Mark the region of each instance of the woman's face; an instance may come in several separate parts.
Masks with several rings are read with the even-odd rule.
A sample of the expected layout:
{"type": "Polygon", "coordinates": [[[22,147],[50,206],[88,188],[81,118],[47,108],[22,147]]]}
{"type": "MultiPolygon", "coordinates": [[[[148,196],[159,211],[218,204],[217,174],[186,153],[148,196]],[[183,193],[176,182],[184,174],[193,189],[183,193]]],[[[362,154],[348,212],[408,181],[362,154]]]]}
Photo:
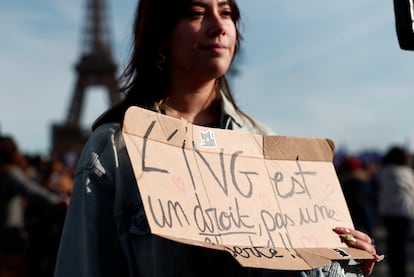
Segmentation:
{"type": "Polygon", "coordinates": [[[237,33],[235,24],[232,19],[232,11],[227,0],[192,0],[183,18],[179,20],[173,31],[170,43],[170,56],[171,60],[170,69],[172,74],[179,74],[183,74],[189,78],[199,78],[205,80],[217,78],[225,74],[231,63],[234,54],[237,37],[237,33]]]}

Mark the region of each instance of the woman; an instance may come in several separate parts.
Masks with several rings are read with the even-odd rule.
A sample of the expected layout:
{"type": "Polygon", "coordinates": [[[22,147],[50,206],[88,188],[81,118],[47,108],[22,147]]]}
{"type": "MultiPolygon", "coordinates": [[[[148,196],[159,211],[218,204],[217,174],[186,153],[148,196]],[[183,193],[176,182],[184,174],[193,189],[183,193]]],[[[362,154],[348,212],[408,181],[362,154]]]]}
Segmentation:
{"type": "MultiPolygon", "coordinates": [[[[62,239],[55,276],[252,276],[285,276],[286,272],[281,273],[243,268],[227,253],[177,243],[150,235],[136,183],[120,131],[123,115],[128,107],[136,105],[177,118],[183,118],[194,124],[243,131],[258,134],[272,134],[271,130],[241,112],[234,101],[225,77],[239,45],[240,37],[237,27],[240,15],[235,0],[141,0],[138,6],[134,30],[134,45],[130,62],[124,75],[126,79],[126,97],[119,105],[102,116],[95,124],[94,131],[79,161],[71,203],[62,239]]],[[[370,238],[361,232],[337,228],[338,233],[348,233],[356,238],[351,245],[371,252],[374,260],[376,254],[370,238]]],[[[290,276],[306,276],[304,272],[292,272],[290,276]]],[[[371,271],[373,263],[367,263],[367,272],[371,271]]]]}
{"type": "Polygon", "coordinates": [[[379,211],[386,229],[387,233],[386,243],[387,247],[387,253],[391,277],[403,277],[408,276],[407,268],[408,266],[410,241],[412,234],[412,221],[414,218],[414,173],[410,156],[408,152],[403,148],[398,146],[393,146],[387,152],[382,161],[382,166],[379,171],[378,177],[379,187],[379,211]]]}

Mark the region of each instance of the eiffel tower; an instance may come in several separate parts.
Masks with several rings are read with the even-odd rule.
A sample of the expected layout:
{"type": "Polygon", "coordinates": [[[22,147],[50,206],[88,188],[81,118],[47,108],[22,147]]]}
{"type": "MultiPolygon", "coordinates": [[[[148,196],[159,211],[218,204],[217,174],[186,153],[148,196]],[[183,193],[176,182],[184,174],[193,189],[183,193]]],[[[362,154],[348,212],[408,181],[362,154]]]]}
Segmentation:
{"type": "Polygon", "coordinates": [[[83,32],[81,56],[75,68],[77,78],[74,91],[64,124],[52,126],[52,157],[62,159],[66,152],[71,152],[80,153],[91,131],[82,130],[81,123],[82,112],[83,112],[85,96],[87,89],[93,86],[101,86],[105,88],[108,93],[109,105],[112,106],[121,100],[121,95],[119,92],[119,85],[116,76],[117,66],[112,58],[111,39],[107,19],[107,6],[105,0],[87,0],[86,5],[86,18],[83,32]]]}

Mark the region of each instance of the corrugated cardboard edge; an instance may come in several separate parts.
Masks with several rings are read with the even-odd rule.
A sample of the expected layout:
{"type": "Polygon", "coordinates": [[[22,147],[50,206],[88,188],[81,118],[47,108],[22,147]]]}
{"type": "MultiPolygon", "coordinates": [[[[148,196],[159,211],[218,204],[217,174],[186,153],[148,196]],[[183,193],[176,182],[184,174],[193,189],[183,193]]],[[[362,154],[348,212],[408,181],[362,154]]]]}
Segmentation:
{"type": "Polygon", "coordinates": [[[344,247],[326,248],[294,248],[302,257],[311,256],[313,257],[318,256],[325,259],[334,260],[340,260],[363,259],[373,259],[372,255],[366,251],[360,249],[348,247],[344,245],[344,247]]]}
{"type": "Polygon", "coordinates": [[[270,160],[288,160],[311,161],[317,161],[332,162],[333,158],[334,144],[332,140],[328,139],[294,137],[282,136],[263,136],[263,150],[264,158],[270,160]]]}
{"type": "MultiPolygon", "coordinates": [[[[254,268],[264,268],[276,270],[309,270],[325,266],[336,260],[349,260],[356,259],[361,260],[365,259],[369,260],[372,259],[372,255],[364,250],[348,247],[344,245],[343,247],[327,248],[294,248],[290,249],[282,248],[274,248],[280,253],[287,254],[294,253],[296,262],[291,264],[275,259],[268,259],[256,258],[253,256],[249,258],[248,263],[246,263],[246,259],[240,256],[238,257],[234,257],[242,266],[254,268]],[[298,264],[302,264],[299,268],[298,264]]],[[[215,250],[228,252],[226,249],[226,245],[219,245],[205,242],[182,238],[171,236],[161,235],[161,237],[174,241],[195,246],[209,248],[215,250]]],[[[227,245],[227,247],[232,247],[235,245],[227,245]]],[[[239,248],[241,249],[245,247],[240,245],[239,248]]],[[[267,249],[265,246],[263,249],[267,249]]]]}

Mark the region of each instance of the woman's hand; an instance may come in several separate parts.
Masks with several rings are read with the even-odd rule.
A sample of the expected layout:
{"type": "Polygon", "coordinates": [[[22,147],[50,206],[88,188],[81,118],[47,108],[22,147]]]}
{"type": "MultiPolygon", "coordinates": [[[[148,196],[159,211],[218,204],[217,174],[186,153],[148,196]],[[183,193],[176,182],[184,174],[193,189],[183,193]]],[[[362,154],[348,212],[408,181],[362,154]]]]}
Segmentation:
{"type": "Polygon", "coordinates": [[[380,261],[385,257],[382,255],[378,255],[375,248],[374,241],[366,234],[360,231],[342,227],[337,227],[332,230],[336,233],[341,237],[341,241],[345,243],[350,247],[356,248],[364,250],[373,255],[373,259],[367,260],[363,260],[362,268],[364,275],[369,275],[372,273],[375,263],[380,261]]]}

